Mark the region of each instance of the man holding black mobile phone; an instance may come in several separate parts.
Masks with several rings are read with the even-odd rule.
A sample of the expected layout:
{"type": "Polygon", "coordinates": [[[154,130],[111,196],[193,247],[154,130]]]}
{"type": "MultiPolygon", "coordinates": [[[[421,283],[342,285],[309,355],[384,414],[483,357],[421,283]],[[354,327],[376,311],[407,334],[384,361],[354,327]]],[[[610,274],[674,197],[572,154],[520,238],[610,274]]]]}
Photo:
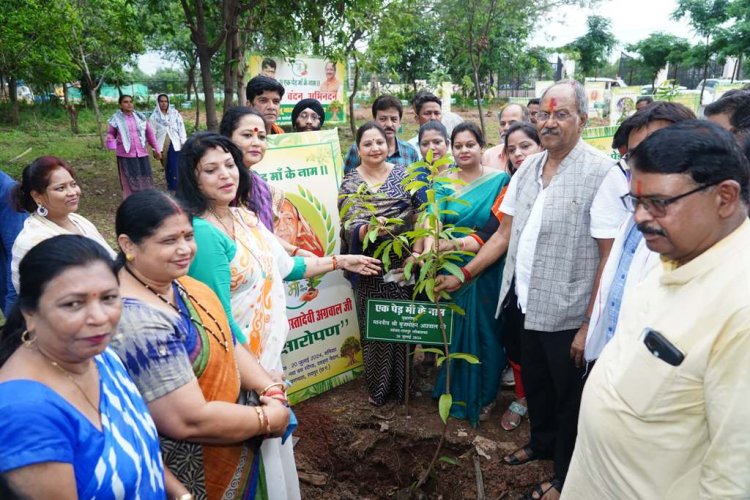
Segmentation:
{"type": "Polygon", "coordinates": [[[675,498],[746,498],[750,489],[750,444],[746,427],[750,417],[750,280],[750,223],[747,216],[750,199],[750,164],[730,134],[707,121],[688,120],[654,132],[630,153],[632,173],[629,193],[622,197],[651,251],[661,254],[662,263],[634,288],[625,292],[616,333],[602,352],[586,384],[580,412],[578,439],[562,497],[568,499],[675,498]]]}

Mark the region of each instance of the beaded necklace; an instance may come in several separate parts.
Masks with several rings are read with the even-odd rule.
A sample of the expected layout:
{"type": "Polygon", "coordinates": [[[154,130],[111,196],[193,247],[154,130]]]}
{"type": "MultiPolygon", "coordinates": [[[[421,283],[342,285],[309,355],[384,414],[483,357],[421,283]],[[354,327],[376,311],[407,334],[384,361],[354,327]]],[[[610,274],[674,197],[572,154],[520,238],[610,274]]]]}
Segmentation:
{"type": "Polygon", "coordinates": [[[149,285],[137,277],[126,264],[125,269],[132,277],[163,302],[168,305],[180,315],[186,317],[197,327],[201,327],[206,331],[223,347],[225,351],[228,351],[228,342],[225,334],[220,324],[210,311],[209,311],[191,294],[178,282],[172,282],[177,288],[179,293],[184,294],[191,302],[199,307],[213,322],[221,335],[221,340],[211,328],[195,319],[191,314],[186,314],[176,305],[171,302],[163,295],[155,290],[149,285]]]}

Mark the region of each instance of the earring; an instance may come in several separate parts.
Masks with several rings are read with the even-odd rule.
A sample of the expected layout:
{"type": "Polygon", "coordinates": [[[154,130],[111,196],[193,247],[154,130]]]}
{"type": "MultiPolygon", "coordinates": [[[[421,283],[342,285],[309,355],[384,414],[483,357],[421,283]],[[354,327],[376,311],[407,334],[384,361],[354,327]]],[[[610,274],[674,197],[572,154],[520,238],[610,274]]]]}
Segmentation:
{"type": "Polygon", "coordinates": [[[42,217],[46,217],[48,214],[48,209],[41,204],[42,203],[37,203],[38,207],[36,211],[37,214],[42,217]]]}
{"type": "Polygon", "coordinates": [[[127,262],[132,262],[134,260],[134,256],[131,254],[126,254],[125,257],[127,262]]]}
{"type": "Polygon", "coordinates": [[[36,337],[31,338],[31,332],[28,330],[24,330],[24,331],[21,335],[21,340],[24,346],[24,347],[29,348],[35,343],[36,339],[36,337]]]}

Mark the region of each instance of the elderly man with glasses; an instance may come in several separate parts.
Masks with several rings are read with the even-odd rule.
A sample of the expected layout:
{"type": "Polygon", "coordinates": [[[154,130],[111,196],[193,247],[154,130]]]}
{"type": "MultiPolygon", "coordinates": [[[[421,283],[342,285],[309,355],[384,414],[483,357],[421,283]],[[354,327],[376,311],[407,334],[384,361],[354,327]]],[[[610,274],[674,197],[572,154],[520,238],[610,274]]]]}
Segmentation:
{"type": "MultiPolygon", "coordinates": [[[[545,152],[529,156],[511,180],[500,209],[505,214],[498,230],[464,268],[464,274],[468,280],[507,252],[497,313],[503,312],[506,331],[518,329],[521,340],[521,365],[531,427],[529,443],[505,457],[506,464],[519,465],[541,458],[553,458],[554,477],[537,485],[529,497],[553,500],[560,496],[575,442],[579,406],[583,383],[582,355],[590,316],[600,275],[618,228],[627,214],[618,198],[627,191],[626,178],[612,160],[583,141],[581,135],[588,118],[586,93],[581,83],[567,80],[556,83],[543,94],[537,118],[537,126],[545,152]]],[[[443,288],[452,290],[461,285],[457,278],[445,277],[440,280],[443,288]]]]}
{"type": "Polygon", "coordinates": [[[750,223],[747,216],[750,199],[750,164],[729,132],[710,122],[691,119],[654,132],[631,153],[632,178],[629,193],[623,197],[650,250],[659,254],[661,261],[634,290],[626,292],[616,334],[601,354],[586,383],[580,412],[579,437],[562,497],[578,500],[634,498],[654,499],[745,498],[750,490],[750,442],[747,438],[747,423],[750,419],[750,294],[750,223]]]}

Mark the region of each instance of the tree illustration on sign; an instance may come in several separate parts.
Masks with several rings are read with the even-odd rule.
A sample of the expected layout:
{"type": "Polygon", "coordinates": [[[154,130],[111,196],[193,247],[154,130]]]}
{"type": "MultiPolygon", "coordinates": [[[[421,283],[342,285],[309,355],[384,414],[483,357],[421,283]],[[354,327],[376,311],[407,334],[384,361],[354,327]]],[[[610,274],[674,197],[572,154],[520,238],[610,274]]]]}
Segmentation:
{"type": "Polygon", "coordinates": [[[353,336],[350,336],[343,342],[340,349],[340,353],[341,357],[349,357],[349,362],[347,366],[353,366],[356,362],[356,355],[361,351],[360,340],[353,336]]]}

